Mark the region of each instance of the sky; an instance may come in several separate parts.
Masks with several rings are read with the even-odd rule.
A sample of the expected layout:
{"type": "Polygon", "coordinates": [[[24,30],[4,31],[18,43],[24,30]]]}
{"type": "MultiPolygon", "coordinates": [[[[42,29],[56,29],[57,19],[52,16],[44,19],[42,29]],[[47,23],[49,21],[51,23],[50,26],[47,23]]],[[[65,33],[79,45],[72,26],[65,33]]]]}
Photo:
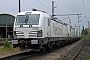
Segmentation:
{"type": "MultiPolygon", "coordinates": [[[[57,15],[70,14],[82,14],[79,16],[79,20],[82,21],[78,23],[78,16],[76,15],[60,16],[57,16],[59,17],[55,16],[58,18],[64,22],[68,24],[69,24],[69,18],[71,20],[71,24],[74,28],[76,23],[76,26],[79,26],[80,24],[80,28],[81,30],[83,25],[86,29],[88,26],[88,22],[86,21],[90,21],[90,0],[53,0],[54,2],[54,6],[55,6],[54,10],[55,10],[54,14],[57,15]]],[[[21,0],[21,11],[29,11],[33,9],[31,8],[35,8],[39,10],[46,11],[50,16],[52,13],[52,0],[21,0]]],[[[18,12],[18,7],[19,3],[17,2],[20,0],[0,0],[0,13],[7,13],[12,14],[16,16],[18,12]]],[[[90,27],[90,22],[89,25],[90,27]]]]}

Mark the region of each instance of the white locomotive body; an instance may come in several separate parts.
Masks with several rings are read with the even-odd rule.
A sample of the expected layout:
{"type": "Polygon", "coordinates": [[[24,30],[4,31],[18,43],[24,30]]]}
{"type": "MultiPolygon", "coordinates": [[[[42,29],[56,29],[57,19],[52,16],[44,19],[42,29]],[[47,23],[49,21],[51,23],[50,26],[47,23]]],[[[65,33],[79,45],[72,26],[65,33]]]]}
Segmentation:
{"type": "MultiPolygon", "coordinates": [[[[65,43],[66,39],[67,41],[69,37],[68,34],[68,29],[66,24],[61,22],[56,19],[57,20],[52,20],[48,14],[40,11],[28,11],[24,12],[18,13],[14,23],[14,28],[13,26],[14,34],[14,40],[12,40],[13,47],[18,47],[19,45],[20,49],[39,49],[43,50],[46,48],[44,47],[48,47],[50,48],[55,45],[59,45],[64,41],[65,43]]],[[[75,33],[74,35],[75,32],[72,28],[71,31],[71,37],[75,37],[75,33]]]]}

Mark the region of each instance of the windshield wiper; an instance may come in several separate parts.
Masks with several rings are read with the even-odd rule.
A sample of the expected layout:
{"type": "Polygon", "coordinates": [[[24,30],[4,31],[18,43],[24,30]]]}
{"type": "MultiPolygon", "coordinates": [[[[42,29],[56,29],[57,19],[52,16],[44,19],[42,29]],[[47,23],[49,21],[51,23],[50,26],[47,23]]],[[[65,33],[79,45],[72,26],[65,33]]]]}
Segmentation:
{"type": "Polygon", "coordinates": [[[29,27],[33,27],[32,26],[29,21],[29,25],[28,23],[29,27]]]}
{"type": "Polygon", "coordinates": [[[20,25],[21,28],[25,22],[23,21],[20,25]]]}

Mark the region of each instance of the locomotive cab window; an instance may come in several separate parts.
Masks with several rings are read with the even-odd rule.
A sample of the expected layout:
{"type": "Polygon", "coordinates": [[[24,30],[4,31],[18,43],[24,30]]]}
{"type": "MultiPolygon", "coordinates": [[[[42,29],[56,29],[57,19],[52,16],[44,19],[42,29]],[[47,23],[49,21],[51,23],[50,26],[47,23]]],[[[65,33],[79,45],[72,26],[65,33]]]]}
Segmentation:
{"type": "Polygon", "coordinates": [[[17,19],[17,24],[25,24],[25,23],[33,25],[38,25],[39,23],[40,14],[30,14],[28,15],[18,15],[16,19],[17,19]]]}

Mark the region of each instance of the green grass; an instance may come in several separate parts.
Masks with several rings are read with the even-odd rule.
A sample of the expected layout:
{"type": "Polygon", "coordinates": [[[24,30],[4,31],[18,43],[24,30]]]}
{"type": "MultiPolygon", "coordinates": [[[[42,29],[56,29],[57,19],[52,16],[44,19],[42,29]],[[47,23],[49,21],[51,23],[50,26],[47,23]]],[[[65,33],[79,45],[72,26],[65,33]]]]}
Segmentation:
{"type": "Polygon", "coordinates": [[[7,39],[4,43],[4,45],[0,47],[0,51],[2,52],[3,51],[13,50],[13,47],[12,46],[8,41],[7,39]]]}
{"type": "Polygon", "coordinates": [[[86,56],[86,60],[90,60],[90,54],[87,54],[86,56]]]}
{"type": "Polygon", "coordinates": [[[13,53],[19,52],[20,51],[19,48],[14,48],[12,47],[8,48],[4,48],[4,46],[0,46],[0,56],[6,55],[10,53],[12,54],[13,53]]]}
{"type": "Polygon", "coordinates": [[[9,53],[14,53],[19,51],[19,48],[13,48],[12,44],[9,43],[7,39],[6,41],[5,41],[3,46],[0,46],[0,56],[5,55],[9,53]]]}
{"type": "Polygon", "coordinates": [[[12,50],[14,48],[10,47],[12,48],[4,48],[4,46],[0,46],[0,51],[8,50],[12,50]]]}
{"type": "Polygon", "coordinates": [[[3,47],[5,46],[0,46],[0,52],[11,51],[15,51],[20,49],[18,48],[13,48],[12,46],[8,48],[9,47],[5,48],[3,47]]]}
{"type": "Polygon", "coordinates": [[[15,53],[19,51],[19,48],[12,48],[14,47],[8,48],[4,48],[4,46],[0,46],[0,56],[6,55],[10,53],[15,53]]]}
{"type": "Polygon", "coordinates": [[[84,38],[90,38],[90,34],[84,35],[86,34],[82,34],[81,37],[84,38]]]}

